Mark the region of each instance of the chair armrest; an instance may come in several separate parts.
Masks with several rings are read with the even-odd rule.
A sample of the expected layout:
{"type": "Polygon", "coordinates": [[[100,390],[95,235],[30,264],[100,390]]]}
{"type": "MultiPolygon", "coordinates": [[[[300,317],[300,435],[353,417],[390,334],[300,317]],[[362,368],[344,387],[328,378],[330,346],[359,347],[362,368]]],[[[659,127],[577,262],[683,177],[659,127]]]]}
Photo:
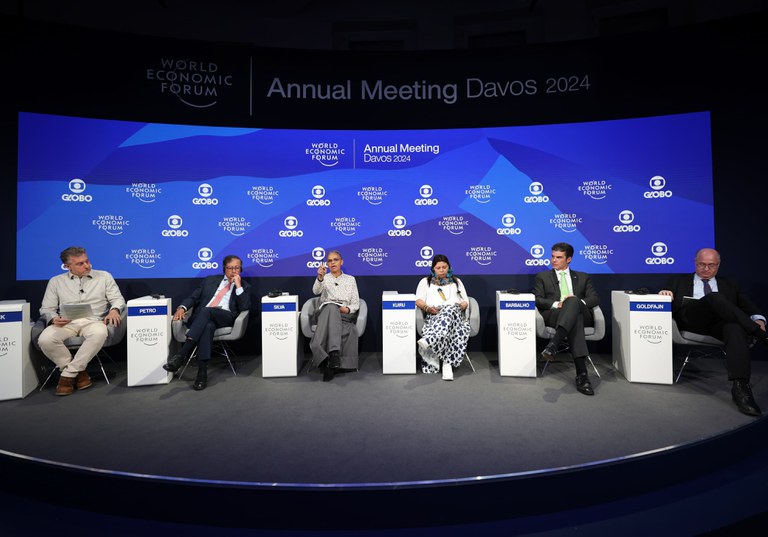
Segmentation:
{"type": "Polygon", "coordinates": [[[368,310],[367,304],[364,299],[360,298],[359,301],[359,307],[356,325],[358,336],[362,336],[365,330],[367,322],[368,310]]]}
{"type": "Polygon", "coordinates": [[[314,297],[307,300],[303,305],[300,314],[300,325],[304,337],[311,339],[314,331],[311,325],[311,319],[316,309],[319,299],[318,297],[314,297]]]}
{"type": "Polygon", "coordinates": [[[190,307],[186,312],[182,320],[172,320],[172,333],[174,340],[180,343],[184,343],[186,340],[186,324],[194,308],[190,307]]]}
{"type": "Polygon", "coordinates": [[[124,308],[121,314],[121,321],[119,325],[108,325],[108,335],[103,346],[106,347],[112,346],[120,343],[125,337],[127,330],[127,308],[124,308]]]}
{"type": "Polygon", "coordinates": [[[593,312],[594,324],[595,333],[589,337],[589,340],[595,340],[593,341],[601,340],[605,336],[606,328],[606,323],[605,318],[600,306],[595,306],[592,311],[593,312]]]}

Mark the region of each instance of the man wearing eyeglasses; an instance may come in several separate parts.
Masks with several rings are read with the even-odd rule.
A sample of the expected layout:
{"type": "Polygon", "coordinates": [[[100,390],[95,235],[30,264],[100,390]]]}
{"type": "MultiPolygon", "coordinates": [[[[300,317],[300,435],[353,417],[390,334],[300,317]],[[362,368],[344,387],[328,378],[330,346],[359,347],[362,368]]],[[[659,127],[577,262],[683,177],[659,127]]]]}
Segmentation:
{"type": "Polygon", "coordinates": [[[717,276],[720,264],[720,255],[715,249],[703,248],[697,252],[695,259],[695,274],[673,276],[668,282],[666,288],[658,293],[672,297],[672,315],[681,330],[712,336],[725,342],[726,364],[729,378],[732,382],[732,397],[741,413],[758,417],[762,412],[754,399],[749,382],[751,373],[749,347],[754,337],[768,344],[768,334],[766,330],[766,318],[760,314],[756,305],[741,291],[737,281],[717,276]]]}
{"type": "Polygon", "coordinates": [[[170,357],[163,368],[171,372],[176,372],[188,360],[191,353],[197,348],[198,370],[193,389],[199,391],[207,388],[207,364],[210,359],[215,329],[232,326],[240,312],[247,310],[251,307],[249,289],[250,285],[241,278],[242,262],[240,258],[234,255],[227,255],[223,261],[224,276],[207,276],[190,296],[182,301],[172,317],[174,321],[182,320],[189,309],[194,308],[190,318],[186,323],[189,328],[180,352],[170,357]]]}

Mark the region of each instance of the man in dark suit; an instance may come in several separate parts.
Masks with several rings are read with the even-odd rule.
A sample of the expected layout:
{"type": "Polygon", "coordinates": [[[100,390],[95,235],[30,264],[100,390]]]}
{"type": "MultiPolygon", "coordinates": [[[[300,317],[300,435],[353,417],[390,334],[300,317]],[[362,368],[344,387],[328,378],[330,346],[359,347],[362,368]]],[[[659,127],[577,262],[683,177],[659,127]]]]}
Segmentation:
{"type": "Polygon", "coordinates": [[[589,380],[586,365],[588,353],[583,327],[595,325],[592,309],[599,304],[599,296],[593,287],[588,273],[573,271],[569,267],[575,249],[570,244],[562,242],[552,246],[552,255],[551,260],[553,269],[537,274],[533,291],[538,309],[541,313],[547,326],[556,328],[555,334],[542,352],[542,357],[549,360],[556,354],[560,345],[565,338],[569,340],[570,349],[573,356],[577,374],[575,381],[577,390],[586,395],[594,395],[594,391],[589,380]]]}
{"type": "Polygon", "coordinates": [[[720,264],[720,255],[715,249],[705,248],[698,251],[695,258],[695,273],[673,276],[659,294],[672,296],[672,314],[680,329],[712,336],[725,342],[726,364],[729,378],[732,382],[732,398],[741,412],[753,416],[759,416],[761,412],[754,399],[749,382],[751,373],[749,347],[754,337],[767,343],[766,320],[755,304],[744,295],[736,281],[717,276],[720,264]]]}
{"type": "Polygon", "coordinates": [[[197,346],[198,368],[197,376],[192,388],[199,391],[207,388],[207,364],[210,359],[214,333],[217,328],[232,326],[239,313],[250,308],[249,284],[241,279],[242,261],[238,256],[228,255],[223,260],[224,276],[207,276],[197,289],[188,297],[181,302],[174,315],[172,320],[182,320],[188,309],[194,308],[192,315],[187,324],[189,328],[185,341],[179,353],[171,356],[163,367],[168,371],[176,372],[187,360],[197,346]]]}

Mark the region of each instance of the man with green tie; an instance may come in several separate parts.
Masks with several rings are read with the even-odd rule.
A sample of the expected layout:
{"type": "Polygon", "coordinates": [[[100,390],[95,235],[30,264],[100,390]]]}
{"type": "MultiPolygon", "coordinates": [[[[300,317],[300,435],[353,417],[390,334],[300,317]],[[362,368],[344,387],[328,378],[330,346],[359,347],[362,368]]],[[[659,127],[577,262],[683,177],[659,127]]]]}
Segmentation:
{"type": "Polygon", "coordinates": [[[574,252],[573,245],[563,242],[552,245],[552,270],[539,273],[536,277],[533,291],[538,309],[541,313],[547,326],[555,328],[555,334],[542,352],[544,359],[550,359],[556,354],[561,343],[567,339],[573,356],[576,370],[575,384],[578,391],[586,395],[595,395],[589,379],[586,367],[586,358],[588,354],[584,331],[585,327],[594,326],[593,308],[599,304],[599,297],[592,285],[589,274],[569,269],[574,252]]]}

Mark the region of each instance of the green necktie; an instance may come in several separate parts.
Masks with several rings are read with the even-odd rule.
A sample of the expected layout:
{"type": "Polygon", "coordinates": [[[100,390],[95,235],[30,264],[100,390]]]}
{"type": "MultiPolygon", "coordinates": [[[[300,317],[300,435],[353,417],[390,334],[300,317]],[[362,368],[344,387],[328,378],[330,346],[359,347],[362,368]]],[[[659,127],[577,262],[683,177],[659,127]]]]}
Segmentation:
{"type": "Polygon", "coordinates": [[[568,296],[570,294],[567,282],[566,281],[566,274],[565,272],[561,272],[560,283],[560,290],[561,300],[568,296]]]}

